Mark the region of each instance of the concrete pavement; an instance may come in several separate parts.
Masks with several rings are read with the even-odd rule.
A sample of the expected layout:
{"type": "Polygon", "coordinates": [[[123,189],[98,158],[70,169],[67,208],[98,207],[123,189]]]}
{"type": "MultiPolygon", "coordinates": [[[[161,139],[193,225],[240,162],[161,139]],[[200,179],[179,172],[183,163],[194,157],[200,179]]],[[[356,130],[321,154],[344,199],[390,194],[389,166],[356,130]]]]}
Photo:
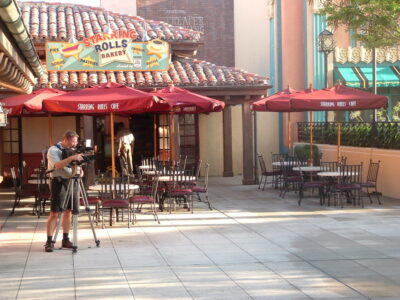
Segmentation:
{"type": "Polygon", "coordinates": [[[38,218],[32,215],[30,206],[18,208],[14,216],[8,217],[12,202],[12,191],[0,190],[0,299],[166,299],[391,299],[400,299],[400,201],[384,198],[382,206],[367,203],[365,208],[348,206],[344,208],[320,206],[318,198],[306,196],[300,208],[297,204],[297,195],[289,192],[284,200],[279,197],[279,192],[273,189],[261,191],[255,186],[242,186],[240,177],[228,178],[210,178],[210,198],[215,209],[210,212],[204,203],[195,202],[195,214],[182,210],[172,213],[159,213],[161,224],[155,223],[150,215],[138,215],[138,223],[128,229],[125,222],[103,229],[97,227],[96,232],[101,242],[100,248],[96,248],[86,217],[82,214],[79,226],[78,253],[72,254],[70,250],[59,250],[59,240],[53,253],[44,253],[43,248],[46,237],[45,229],[46,217],[38,218]]]}

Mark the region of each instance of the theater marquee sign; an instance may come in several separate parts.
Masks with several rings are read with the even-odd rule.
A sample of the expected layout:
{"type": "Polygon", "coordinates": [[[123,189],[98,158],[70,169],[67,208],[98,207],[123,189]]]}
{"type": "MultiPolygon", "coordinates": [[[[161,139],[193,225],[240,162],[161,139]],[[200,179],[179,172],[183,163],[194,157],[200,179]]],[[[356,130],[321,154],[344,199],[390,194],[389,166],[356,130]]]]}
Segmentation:
{"type": "Polygon", "coordinates": [[[170,59],[170,49],[168,43],[159,39],[152,40],[148,42],[133,42],[137,36],[136,31],[120,30],[110,34],[102,33],[86,38],[82,41],[76,43],[58,42],[46,42],[46,51],[47,69],[50,71],[161,71],[168,70],[170,59]]]}

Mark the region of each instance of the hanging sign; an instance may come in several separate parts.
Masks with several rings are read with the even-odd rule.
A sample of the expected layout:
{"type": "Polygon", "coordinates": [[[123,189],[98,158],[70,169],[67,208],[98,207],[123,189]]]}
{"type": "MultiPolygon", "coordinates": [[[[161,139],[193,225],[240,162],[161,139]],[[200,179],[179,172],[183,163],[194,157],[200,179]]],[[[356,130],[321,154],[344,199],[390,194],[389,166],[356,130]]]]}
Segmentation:
{"type": "Polygon", "coordinates": [[[47,69],[50,71],[163,71],[168,70],[170,59],[170,48],[168,43],[159,39],[155,39],[148,42],[133,42],[137,36],[136,30],[119,30],[110,34],[106,33],[100,33],[90,37],[86,38],[82,41],[76,43],[58,42],[46,42],[46,57],[47,69]]]}

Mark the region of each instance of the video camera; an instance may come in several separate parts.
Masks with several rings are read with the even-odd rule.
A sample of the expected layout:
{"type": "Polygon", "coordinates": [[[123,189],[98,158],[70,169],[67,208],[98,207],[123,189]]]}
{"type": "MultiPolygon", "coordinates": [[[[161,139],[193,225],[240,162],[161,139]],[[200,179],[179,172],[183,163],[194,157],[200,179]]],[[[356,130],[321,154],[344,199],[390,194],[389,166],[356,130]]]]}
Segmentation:
{"type": "Polygon", "coordinates": [[[70,165],[80,165],[84,164],[93,160],[95,160],[96,157],[94,153],[94,149],[86,145],[90,144],[90,140],[86,140],[84,141],[80,141],[77,146],[76,148],[63,148],[62,151],[62,159],[63,159],[67,158],[76,154],[82,154],[83,159],[84,160],[80,161],[75,160],[70,163],[70,165]]]}

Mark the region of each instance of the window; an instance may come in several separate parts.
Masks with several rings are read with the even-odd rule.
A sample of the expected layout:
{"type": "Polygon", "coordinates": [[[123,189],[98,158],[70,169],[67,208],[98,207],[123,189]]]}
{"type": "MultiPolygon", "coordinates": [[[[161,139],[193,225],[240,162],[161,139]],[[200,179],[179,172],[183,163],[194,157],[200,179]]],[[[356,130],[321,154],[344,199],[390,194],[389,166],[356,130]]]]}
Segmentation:
{"type": "Polygon", "coordinates": [[[199,141],[198,132],[198,116],[193,114],[179,115],[179,127],[180,149],[180,153],[182,157],[187,156],[187,164],[186,164],[188,168],[195,167],[199,158],[199,144],[198,139],[199,141]]]}
{"type": "Polygon", "coordinates": [[[161,160],[168,160],[170,156],[170,142],[169,123],[170,125],[169,119],[169,115],[159,115],[158,120],[158,142],[159,156],[161,160]]]}

